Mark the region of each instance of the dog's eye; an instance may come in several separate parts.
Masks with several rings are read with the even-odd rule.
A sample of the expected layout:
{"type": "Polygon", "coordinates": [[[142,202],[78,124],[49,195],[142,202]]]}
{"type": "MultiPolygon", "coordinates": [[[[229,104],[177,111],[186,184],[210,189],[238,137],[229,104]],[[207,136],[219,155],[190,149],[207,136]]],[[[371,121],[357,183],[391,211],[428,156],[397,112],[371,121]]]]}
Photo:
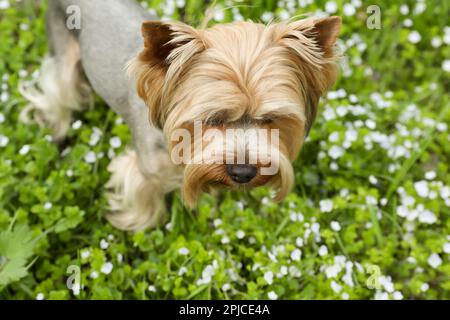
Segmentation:
{"type": "Polygon", "coordinates": [[[274,119],[273,118],[265,117],[266,118],[262,118],[261,123],[264,124],[269,124],[273,123],[274,119]]]}
{"type": "Polygon", "coordinates": [[[223,125],[224,121],[222,118],[212,118],[207,120],[207,125],[214,127],[217,127],[223,125]]]}

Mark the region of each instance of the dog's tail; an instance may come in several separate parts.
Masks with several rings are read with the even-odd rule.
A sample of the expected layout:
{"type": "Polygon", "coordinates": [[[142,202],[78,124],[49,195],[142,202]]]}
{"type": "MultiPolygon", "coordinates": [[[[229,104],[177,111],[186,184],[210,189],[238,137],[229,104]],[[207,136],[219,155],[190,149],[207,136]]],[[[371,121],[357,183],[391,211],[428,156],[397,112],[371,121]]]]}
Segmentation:
{"type": "Polygon", "coordinates": [[[37,79],[27,82],[21,82],[19,85],[19,91],[28,101],[28,105],[21,111],[19,119],[23,122],[29,123],[33,120],[41,126],[49,127],[52,131],[53,137],[56,141],[62,140],[70,126],[73,112],[82,110],[82,107],[92,101],[91,91],[89,85],[84,81],[80,63],[79,49],[74,47],[63,57],[48,57],[44,59],[37,79]]]}

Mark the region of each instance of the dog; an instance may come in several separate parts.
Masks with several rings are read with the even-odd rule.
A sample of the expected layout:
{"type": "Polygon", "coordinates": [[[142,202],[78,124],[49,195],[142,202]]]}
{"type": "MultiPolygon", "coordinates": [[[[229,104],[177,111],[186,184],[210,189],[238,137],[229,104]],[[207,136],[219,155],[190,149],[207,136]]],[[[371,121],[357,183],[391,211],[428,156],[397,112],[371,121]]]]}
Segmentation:
{"type": "Polygon", "coordinates": [[[164,196],[180,187],[185,205],[192,207],[203,192],[210,192],[223,187],[246,189],[266,185],[276,189],[275,200],[282,200],[290,191],[295,183],[292,163],[298,155],[315,118],[320,97],[335,83],[338,72],[335,44],[340,32],[341,19],[337,17],[308,18],[296,21],[273,23],[266,25],[249,21],[195,28],[180,22],[161,22],[136,2],[129,0],[49,0],[47,19],[47,29],[50,55],[43,62],[40,76],[34,84],[20,87],[23,96],[29,100],[29,105],[22,110],[21,119],[28,121],[32,119],[52,129],[54,141],[62,141],[72,121],[73,113],[82,109],[90,99],[92,89],[116,112],[124,119],[132,133],[132,147],[112,160],[108,168],[112,176],[107,184],[110,213],[107,218],[115,227],[125,230],[140,230],[157,225],[165,211],[164,196]],[[196,156],[179,149],[180,137],[187,136],[187,146],[203,151],[214,144],[214,152],[207,153],[207,161],[192,161],[196,156]],[[277,132],[276,136],[259,140],[245,140],[237,134],[228,136],[228,129],[245,134],[251,129],[277,132]],[[80,28],[72,30],[66,26],[70,9],[80,10],[80,28]],[[276,155],[253,161],[249,161],[254,153],[268,155],[267,150],[274,151],[276,155]],[[268,175],[261,172],[275,163],[276,171],[268,175]],[[240,163],[236,162],[238,150],[244,153],[240,163]],[[265,146],[265,152],[255,151],[255,146],[265,146]],[[174,155],[181,156],[182,162],[174,161],[174,155]],[[213,132],[209,139],[205,139],[206,132],[213,132]],[[212,161],[227,158],[226,162],[212,161]]]}

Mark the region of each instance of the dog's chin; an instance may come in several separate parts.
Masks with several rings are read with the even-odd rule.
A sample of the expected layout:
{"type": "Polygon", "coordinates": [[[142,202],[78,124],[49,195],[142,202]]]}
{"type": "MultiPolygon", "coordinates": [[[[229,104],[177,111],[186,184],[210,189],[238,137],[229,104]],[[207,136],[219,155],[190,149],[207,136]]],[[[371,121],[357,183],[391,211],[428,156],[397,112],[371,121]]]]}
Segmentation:
{"type": "Polygon", "coordinates": [[[273,200],[280,201],[285,198],[292,188],[294,179],[294,175],[293,168],[290,162],[287,158],[283,157],[280,160],[280,165],[276,174],[272,175],[265,175],[261,174],[261,167],[258,167],[258,173],[249,183],[237,183],[232,180],[227,173],[225,164],[189,164],[185,166],[182,193],[184,203],[189,207],[194,207],[203,192],[211,193],[221,189],[227,189],[247,191],[254,188],[262,186],[267,186],[276,190],[275,196],[273,200]]]}

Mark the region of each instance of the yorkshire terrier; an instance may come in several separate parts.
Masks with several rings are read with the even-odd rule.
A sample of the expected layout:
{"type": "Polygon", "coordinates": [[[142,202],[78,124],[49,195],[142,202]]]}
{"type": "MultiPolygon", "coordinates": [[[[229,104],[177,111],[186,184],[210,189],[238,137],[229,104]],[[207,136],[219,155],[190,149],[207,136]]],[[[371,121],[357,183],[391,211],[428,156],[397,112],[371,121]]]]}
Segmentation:
{"type": "Polygon", "coordinates": [[[39,123],[51,127],[55,141],[62,141],[71,123],[73,112],[80,111],[89,99],[91,88],[129,125],[133,138],[133,146],[112,161],[108,168],[112,175],[107,185],[110,210],[108,220],[119,229],[137,230],[156,225],[164,212],[164,196],[180,187],[185,204],[193,207],[202,192],[224,187],[245,189],[265,185],[275,188],[275,200],[282,200],[294,185],[294,174],[292,164],[298,154],[315,118],[319,98],[336,82],[338,53],[334,49],[341,25],[340,17],[310,18],[297,21],[263,24],[251,22],[238,22],[197,29],[180,22],[161,22],[136,2],[131,0],[49,0],[47,26],[50,55],[44,60],[39,79],[31,86],[21,86],[21,93],[31,102],[23,111],[21,117],[25,121],[31,117],[39,123]],[[79,12],[80,28],[68,28],[68,19],[79,12]],[[277,133],[264,138],[259,132],[277,133]],[[181,142],[193,151],[180,147],[181,142]]]}

